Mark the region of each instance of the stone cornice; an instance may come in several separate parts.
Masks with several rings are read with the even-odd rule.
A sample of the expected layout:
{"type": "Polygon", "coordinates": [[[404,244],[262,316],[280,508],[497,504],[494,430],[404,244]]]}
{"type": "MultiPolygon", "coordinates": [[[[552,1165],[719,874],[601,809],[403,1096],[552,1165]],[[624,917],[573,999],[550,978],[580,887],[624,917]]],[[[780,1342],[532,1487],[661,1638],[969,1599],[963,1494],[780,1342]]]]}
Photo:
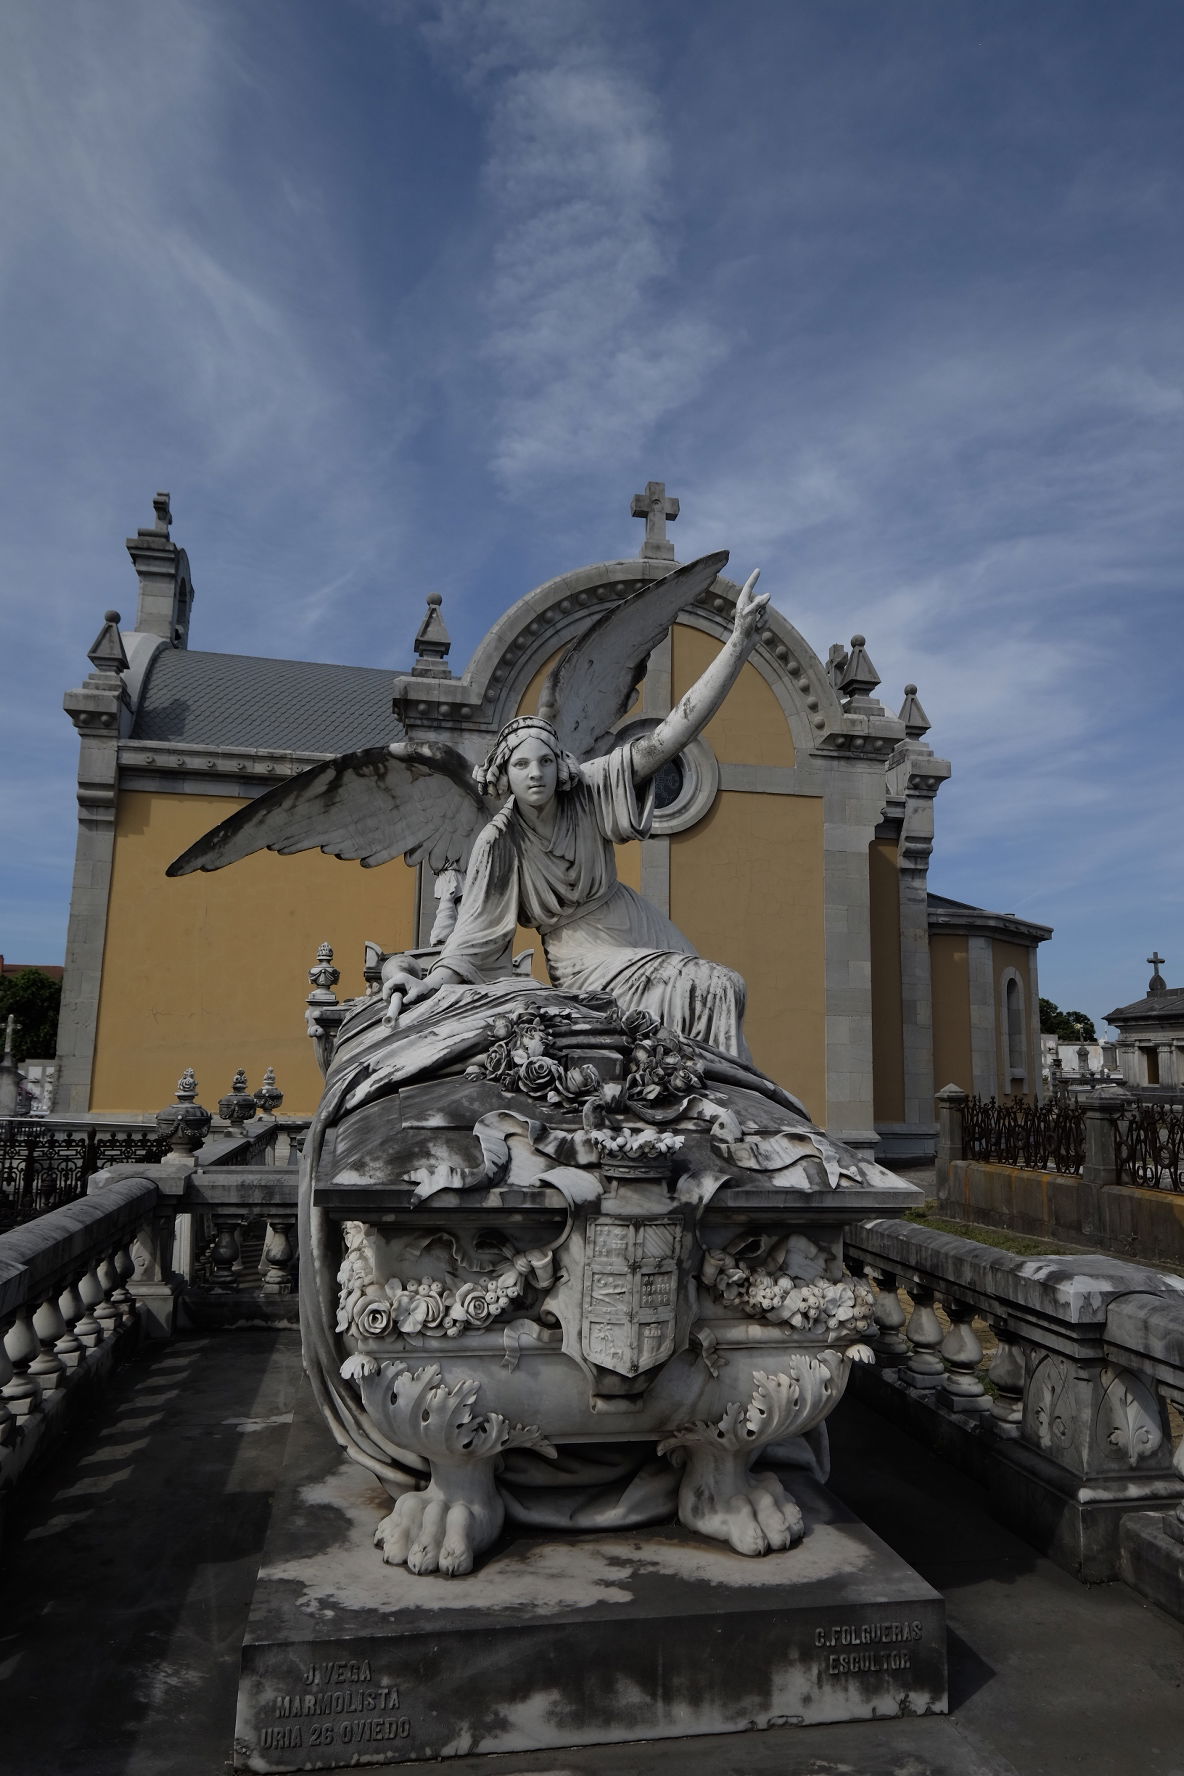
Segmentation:
{"type": "Polygon", "coordinates": [[[929,906],[928,923],[931,933],[947,933],[997,937],[1034,946],[1053,937],[1053,928],[1035,922],[1021,919],[1014,915],[973,908],[950,908],[929,906]]]}
{"type": "Polygon", "coordinates": [[[125,740],[118,747],[121,786],[129,790],[156,791],[171,793],[255,794],[333,755],[325,752],[303,753],[245,748],[230,748],[125,740]]]}

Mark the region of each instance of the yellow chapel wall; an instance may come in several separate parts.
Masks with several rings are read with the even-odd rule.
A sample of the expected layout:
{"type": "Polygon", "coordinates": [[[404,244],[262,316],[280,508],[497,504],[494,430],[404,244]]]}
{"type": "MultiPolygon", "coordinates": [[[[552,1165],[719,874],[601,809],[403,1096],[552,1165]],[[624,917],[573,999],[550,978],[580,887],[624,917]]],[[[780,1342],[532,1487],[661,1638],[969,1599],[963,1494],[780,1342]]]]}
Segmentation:
{"type": "MultiPolygon", "coordinates": [[[[757,1065],[804,1102],[814,1119],[826,1124],[826,1017],[823,806],[822,798],[723,789],[704,821],[670,839],[670,917],[703,954],[738,970],[749,985],[745,1029],[757,1065]]],[[[754,665],[746,665],[723,707],[703,733],[721,763],[792,767],[796,757],[787,718],[770,686],[754,665]]],[[[679,624],[672,636],[672,696],[680,698],[718,653],[720,642],[698,630],[679,624]]]]}
{"type": "MultiPolygon", "coordinates": [[[[126,791],[119,798],[91,1101],[96,1112],[138,1112],[170,1101],[179,1071],[193,1065],[207,1105],[227,1090],[235,1067],[244,1066],[253,1089],[271,1064],[286,1094],[284,1110],[311,1112],[322,1086],[302,1020],[308,971],[321,940],[333,943],[342,999],[362,991],[362,953],[368,938],[389,949],[413,944],[416,872],[396,862],[372,872],[313,851],[286,858],[262,852],[222,872],[166,880],[165,866],[200,835],[242,805],[237,798],[126,791]]],[[[758,1065],[803,1100],[816,1120],[825,1121],[825,966],[823,808],[821,798],[723,790],[705,820],[670,840],[670,915],[702,953],[735,968],[748,982],[747,1034],[758,1065]]],[[[787,718],[758,669],[749,664],[705,735],[721,764],[793,766],[795,755],[787,718]]],[[[719,651],[719,641],[681,624],[672,637],[672,694],[681,696],[719,651]]],[[[618,847],[620,879],[640,889],[641,847],[618,847]]],[[[547,662],[523,696],[519,711],[534,709],[547,662]]],[[[523,931],[520,945],[536,947],[536,972],[541,972],[537,934],[523,931]]]]}
{"type": "Polygon", "coordinates": [[[372,939],[390,951],[413,944],[417,872],[398,861],[372,870],[313,851],[286,857],[263,851],[221,871],[166,880],[165,867],[205,831],[244,805],[238,798],[127,790],[119,794],[90,1107],[99,1112],[137,1113],[171,1103],[180,1071],[192,1065],[199,1079],[201,1100],[209,1109],[229,1089],[235,1068],[245,1067],[251,1089],[259,1087],[265,1067],[274,1065],[287,1113],[312,1113],[321,1095],[322,1081],[303,1022],[308,973],[321,941],[331,942],[342,978],[336,992],[343,999],[363,992],[363,943],[372,939]]]}
{"type": "Polygon", "coordinates": [[[931,933],[930,946],[933,1013],[934,1075],[937,1091],[951,1083],[969,1092],[974,1090],[970,1016],[969,941],[964,933],[931,933]]]}

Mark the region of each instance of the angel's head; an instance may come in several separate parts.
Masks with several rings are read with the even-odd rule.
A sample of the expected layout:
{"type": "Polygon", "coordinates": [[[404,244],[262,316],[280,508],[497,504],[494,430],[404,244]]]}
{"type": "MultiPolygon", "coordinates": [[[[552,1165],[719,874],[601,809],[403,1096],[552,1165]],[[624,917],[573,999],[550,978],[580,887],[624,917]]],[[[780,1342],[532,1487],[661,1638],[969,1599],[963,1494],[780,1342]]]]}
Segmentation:
{"type": "Polygon", "coordinates": [[[512,795],[518,804],[535,809],[546,807],[557,793],[570,790],[578,775],[578,763],[562,746],[557,731],[551,723],[539,717],[528,716],[515,719],[504,727],[482,764],[472,773],[483,794],[496,798],[512,795]]]}

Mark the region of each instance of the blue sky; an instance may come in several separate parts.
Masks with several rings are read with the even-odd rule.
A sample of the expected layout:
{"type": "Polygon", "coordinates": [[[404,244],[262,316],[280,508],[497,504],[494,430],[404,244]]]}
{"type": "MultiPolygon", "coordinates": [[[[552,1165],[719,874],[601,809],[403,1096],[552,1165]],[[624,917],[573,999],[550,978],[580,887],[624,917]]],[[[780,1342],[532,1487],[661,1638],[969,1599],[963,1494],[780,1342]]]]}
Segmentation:
{"type": "Polygon", "coordinates": [[[63,952],[74,835],[75,735],[60,705],[110,604],[133,617],[135,581],[122,544],[165,486],[195,574],[194,647],[406,666],[426,592],[442,591],[458,666],[507,603],[553,572],[638,550],[628,499],[651,477],[680,497],[679,555],[727,546],[818,650],[863,631],[891,707],[914,679],[955,776],[938,798],[934,889],[1057,927],[1040,960],[1043,992],[1095,1016],[1142,993],[1154,944],[1184,980],[1180,785],[1182,613],[1184,8],[1163,0],[476,0],[61,0],[7,6],[0,17],[0,606],[6,662],[2,950],[9,959],[55,961],[63,952]]]}

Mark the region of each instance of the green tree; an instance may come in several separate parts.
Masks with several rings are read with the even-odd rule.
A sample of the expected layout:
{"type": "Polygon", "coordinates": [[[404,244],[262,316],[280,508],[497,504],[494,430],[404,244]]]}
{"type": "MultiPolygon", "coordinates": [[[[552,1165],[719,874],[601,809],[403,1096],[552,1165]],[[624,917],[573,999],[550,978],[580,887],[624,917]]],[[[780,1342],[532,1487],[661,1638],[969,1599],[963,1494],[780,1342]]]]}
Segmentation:
{"type": "Polygon", "coordinates": [[[0,976],[0,1036],[9,1015],[15,1018],[14,1051],[18,1061],[30,1058],[52,1058],[55,1053],[62,983],[36,968],[23,968],[12,974],[0,976]]]}
{"type": "Polygon", "coordinates": [[[1041,1034],[1055,1035],[1061,1042],[1076,1043],[1096,1040],[1096,1032],[1093,1020],[1081,1011],[1063,1011],[1051,1000],[1041,997],[1039,1001],[1041,1034]]]}

